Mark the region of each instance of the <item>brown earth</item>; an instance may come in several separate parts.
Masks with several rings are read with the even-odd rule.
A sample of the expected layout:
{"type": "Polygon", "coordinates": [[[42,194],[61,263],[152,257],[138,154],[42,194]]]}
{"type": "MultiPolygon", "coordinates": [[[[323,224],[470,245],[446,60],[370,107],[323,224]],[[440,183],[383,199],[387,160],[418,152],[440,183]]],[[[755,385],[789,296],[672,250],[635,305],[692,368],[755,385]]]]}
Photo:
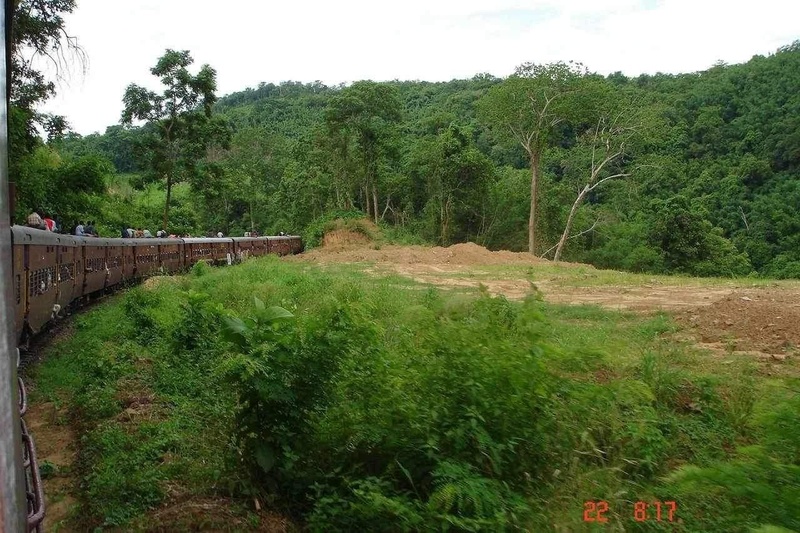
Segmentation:
{"type": "Polygon", "coordinates": [[[716,345],[722,344],[726,349],[740,351],[751,351],[772,356],[773,359],[781,359],[788,352],[800,347],[800,296],[797,290],[775,289],[752,289],[736,291],[713,302],[707,307],[700,309],[690,309],[677,314],[676,320],[690,331],[701,344],[713,350],[716,345]]]}
{"type": "MultiPolygon", "coordinates": [[[[378,269],[373,272],[392,271],[419,282],[446,287],[478,288],[481,284],[493,295],[501,294],[512,299],[522,299],[533,290],[539,290],[546,301],[553,303],[576,305],[582,304],[595,305],[618,310],[647,311],[671,311],[709,305],[715,300],[733,292],[735,288],[690,286],[674,286],[653,284],[639,285],[597,285],[577,286],[564,285],[555,279],[538,279],[531,281],[524,279],[474,279],[459,277],[448,277],[447,274],[460,274],[469,268],[465,265],[449,265],[446,269],[439,265],[423,264],[396,264],[388,265],[378,263],[378,269]]],[[[593,270],[593,266],[574,263],[558,263],[569,267],[584,266],[593,270]]]]}
{"type": "MultiPolygon", "coordinates": [[[[364,270],[376,274],[396,273],[422,283],[451,288],[476,288],[483,285],[490,293],[518,299],[538,290],[546,301],[564,304],[592,304],[613,309],[646,312],[669,311],[685,329],[685,337],[714,352],[746,352],[764,359],[781,361],[800,347],[800,285],[789,283],[767,287],[741,287],[734,283],[709,285],[700,280],[671,284],[668,278],[652,279],[648,283],[626,284],[599,284],[591,280],[602,272],[589,265],[574,263],[555,263],[523,253],[492,251],[473,243],[458,244],[448,247],[398,246],[382,246],[359,244],[355,238],[348,245],[331,248],[325,246],[294,257],[289,260],[319,263],[373,263],[364,270]],[[475,268],[492,265],[530,265],[533,269],[527,279],[520,275],[490,275],[475,268]],[[553,273],[548,267],[567,267],[563,275],[553,273]]],[[[339,235],[336,242],[347,242],[347,237],[339,235]]]]}
{"type": "MultiPolygon", "coordinates": [[[[327,263],[349,263],[366,262],[400,264],[418,264],[440,266],[464,267],[478,265],[491,265],[526,264],[535,265],[548,264],[552,262],[523,253],[506,251],[492,251],[473,243],[460,243],[448,247],[404,246],[391,245],[367,247],[362,244],[368,240],[365,236],[348,230],[336,230],[336,241],[338,245],[332,249],[325,246],[311,250],[299,256],[293,256],[293,260],[327,263]]],[[[594,270],[593,266],[574,263],[557,263],[564,266],[578,266],[594,270]]]]}
{"type": "Polygon", "coordinates": [[[45,517],[44,526],[46,530],[63,532],[75,530],[69,527],[70,518],[78,507],[78,501],[73,495],[77,493],[76,480],[74,473],[74,468],[77,451],[74,432],[69,423],[66,406],[53,402],[31,404],[25,416],[26,423],[36,445],[36,453],[40,468],[48,463],[54,466],[54,473],[42,480],[45,496],[45,517]]]}

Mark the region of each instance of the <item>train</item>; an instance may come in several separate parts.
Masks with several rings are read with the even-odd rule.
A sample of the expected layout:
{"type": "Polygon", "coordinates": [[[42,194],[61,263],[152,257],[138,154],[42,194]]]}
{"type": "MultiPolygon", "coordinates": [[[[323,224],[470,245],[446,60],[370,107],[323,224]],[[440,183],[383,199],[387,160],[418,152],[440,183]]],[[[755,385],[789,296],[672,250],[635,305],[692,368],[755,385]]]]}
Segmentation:
{"type": "Polygon", "coordinates": [[[150,276],[172,274],[187,270],[201,260],[211,264],[230,265],[250,257],[297,254],[303,251],[302,239],[298,236],[235,237],[231,238],[117,238],[87,237],[59,234],[39,229],[15,225],[11,227],[12,245],[12,281],[16,339],[19,345],[25,347],[32,337],[53,321],[70,310],[95,297],[150,276]]]}

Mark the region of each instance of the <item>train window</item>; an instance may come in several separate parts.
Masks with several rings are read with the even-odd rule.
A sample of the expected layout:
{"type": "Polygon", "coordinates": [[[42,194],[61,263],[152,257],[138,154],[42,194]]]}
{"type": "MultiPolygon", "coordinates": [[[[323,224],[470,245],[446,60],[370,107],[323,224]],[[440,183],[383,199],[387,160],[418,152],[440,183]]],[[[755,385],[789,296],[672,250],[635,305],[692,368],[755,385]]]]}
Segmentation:
{"type": "Polygon", "coordinates": [[[47,267],[30,272],[28,283],[28,291],[30,297],[46,293],[53,287],[55,279],[55,271],[54,267],[47,267]]]}
{"type": "Polygon", "coordinates": [[[75,264],[62,264],[60,268],[59,282],[64,283],[75,279],[75,264]]]}

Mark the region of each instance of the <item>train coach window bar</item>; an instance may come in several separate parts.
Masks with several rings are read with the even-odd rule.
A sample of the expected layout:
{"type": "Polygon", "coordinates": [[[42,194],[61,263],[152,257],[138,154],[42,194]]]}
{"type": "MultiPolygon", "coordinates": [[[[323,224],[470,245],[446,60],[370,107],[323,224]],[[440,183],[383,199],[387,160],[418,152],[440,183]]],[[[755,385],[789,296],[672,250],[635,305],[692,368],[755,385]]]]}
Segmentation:
{"type": "Polygon", "coordinates": [[[28,288],[30,297],[48,292],[54,284],[55,276],[55,267],[45,267],[31,272],[29,278],[29,284],[28,288]]]}
{"type": "Polygon", "coordinates": [[[69,263],[67,264],[61,264],[60,267],[59,282],[62,283],[68,282],[74,280],[75,276],[75,263],[69,263]]]}
{"type": "Polygon", "coordinates": [[[94,272],[106,269],[105,268],[105,258],[91,258],[86,261],[86,272],[94,272]]]}

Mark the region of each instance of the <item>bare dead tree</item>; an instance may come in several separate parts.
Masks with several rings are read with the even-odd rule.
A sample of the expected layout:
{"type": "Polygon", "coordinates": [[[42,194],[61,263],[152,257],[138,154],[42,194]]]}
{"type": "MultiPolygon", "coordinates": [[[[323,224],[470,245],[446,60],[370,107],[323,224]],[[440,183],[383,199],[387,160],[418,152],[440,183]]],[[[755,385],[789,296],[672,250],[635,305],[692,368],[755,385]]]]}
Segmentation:
{"type": "MultiPolygon", "coordinates": [[[[579,237],[590,232],[594,231],[601,221],[602,220],[598,219],[588,228],[576,234],[569,236],[567,240],[579,237]]],[[[545,257],[552,251],[558,247],[558,243],[553,246],[543,253],[541,257],[545,257]]]]}
{"type": "Polygon", "coordinates": [[[614,179],[630,177],[630,172],[619,170],[619,163],[623,161],[630,139],[639,133],[643,126],[641,119],[637,113],[631,113],[631,107],[626,107],[610,116],[604,115],[599,118],[588,139],[591,146],[591,161],[588,179],[578,194],[571,208],[561,237],[556,246],[554,261],[559,261],[567,241],[570,237],[570,232],[577,212],[588,194],[604,183],[614,179]],[[608,171],[615,167],[618,171],[608,171]]]}

